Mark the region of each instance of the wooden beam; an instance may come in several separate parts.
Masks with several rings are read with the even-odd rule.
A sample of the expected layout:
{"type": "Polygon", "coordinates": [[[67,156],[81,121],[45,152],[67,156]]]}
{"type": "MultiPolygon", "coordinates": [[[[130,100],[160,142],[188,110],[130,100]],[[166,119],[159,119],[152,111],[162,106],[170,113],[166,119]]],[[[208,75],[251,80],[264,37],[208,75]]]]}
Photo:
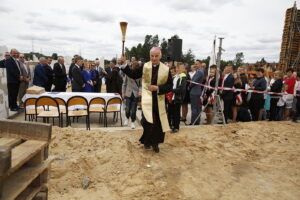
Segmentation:
{"type": "Polygon", "coordinates": [[[5,147],[1,146],[0,149],[0,180],[2,179],[2,175],[3,177],[11,167],[11,148],[9,147],[5,147]]]}
{"type": "Polygon", "coordinates": [[[9,200],[13,200],[21,194],[32,182],[34,180],[45,170],[48,168],[52,160],[48,159],[41,164],[35,167],[25,168],[15,173],[11,176],[7,178],[8,179],[3,182],[3,188],[2,199],[9,200]]]}
{"type": "Polygon", "coordinates": [[[22,141],[22,139],[16,138],[9,138],[3,137],[5,138],[0,138],[0,146],[10,147],[12,148],[21,143],[22,141]]]}
{"type": "Polygon", "coordinates": [[[12,137],[25,139],[29,139],[42,140],[50,142],[51,139],[52,125],[48,124],[34,122],[30,122],[22,121],[23,122],[12,120],[0,120],[0,137],[12,137]]]}

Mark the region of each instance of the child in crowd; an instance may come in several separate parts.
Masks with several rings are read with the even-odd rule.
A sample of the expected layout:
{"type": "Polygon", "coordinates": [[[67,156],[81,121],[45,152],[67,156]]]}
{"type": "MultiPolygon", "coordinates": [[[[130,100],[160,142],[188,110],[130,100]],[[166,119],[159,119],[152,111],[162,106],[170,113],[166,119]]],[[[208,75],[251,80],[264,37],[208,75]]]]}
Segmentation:
{"type": "Polygon", "coordinates": [[[183,64],[179,64],[176,68],[176,74],[173,78],[173,88],[172,93],[173,93],[171,102],[169,105],[169,110],[168,108],[169,114],[169,118],[170,124],[172,128],[172,133],[175,133],[179,131],[180,117],[180,112],[181,104],[183,103],[185,95],[186,89],[186,85],[187,81],[186,80],[185,67],[183,64]]]}
{"type": "Polygon", "coordinates": [[[280,98],[278,102],[277,103],[277,112],[276,121],[280,121],[283,120],[283,117],[286,104],[288,98],[288,94],[287,89],[288,91],[288,86],[287,84],[283,84],[282,92],[283,94],[280,98]]]}

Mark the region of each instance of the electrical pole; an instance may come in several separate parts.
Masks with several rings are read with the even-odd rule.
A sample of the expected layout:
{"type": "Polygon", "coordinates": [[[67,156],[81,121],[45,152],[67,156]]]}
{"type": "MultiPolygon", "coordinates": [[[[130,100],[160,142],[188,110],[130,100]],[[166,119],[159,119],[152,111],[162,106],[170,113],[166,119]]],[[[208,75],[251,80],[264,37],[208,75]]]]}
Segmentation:
{"type": "Polygon", "coordinates": [[[213,117],[212,124],[213,124],[215,120],[216,114],[220,111],[222,116],[223,122],[224,126],[225,124],[225,120],[222,106],[221,105],[221,100],[219,95],[218,94],[218,87],[220,76],[221,71],[220,69],[221,63],[221,59],[222,51],[224,51],[224,49],[222,49],[222,42],[224,38],[219,38],[219,48],[217,56],[217,65],[216,78],[215,87],[216,89],[214,95],[213,110],[213,117]]]}

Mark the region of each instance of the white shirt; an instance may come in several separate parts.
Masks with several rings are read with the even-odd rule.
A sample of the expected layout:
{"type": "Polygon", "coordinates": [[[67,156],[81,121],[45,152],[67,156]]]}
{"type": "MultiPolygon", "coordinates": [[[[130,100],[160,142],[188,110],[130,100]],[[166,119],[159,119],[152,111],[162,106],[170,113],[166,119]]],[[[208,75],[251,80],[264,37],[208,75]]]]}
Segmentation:
{"type": "Polygon", "coordinates": [[[80,68],[76,63],[75,66],[77,66],[80,70],[80,68]]]}
{"type": "Polygon", "coordinates": [[[222,87],[224,87],[224,83],[227,78],[228,77],[230,73],[226,74],[225,73],[222,83],[222,87]]]}
{"type": "MultiPolygon", "coordinates": [[[[179,80],[179,74],[176,74],[173,79],[173,89],[176,89],[178,78],[179,80]]],[[[172,97],[172,100],[176,99],[175,98],[175,93],[172,97]]]]}
{"type": "Polygon", "coordinates": [[[277,104],[278,107],[280,107],[284,106],[286,102],[288,97],[288,93],[285,91],[282,96],[279,100],[277,104]]]}
{"type": "Polygon", "coordinates": [[[194,72],[192,71],[190,72],[189,73],[191,79],[192,79],[196,72],[195,70],[194,72]]]}
{"type": "Polygon", "coordinates": [[[17,66],[20,73],[21,75],[21,72],[18,60],[12,57],[14,60],[17,66]]]}

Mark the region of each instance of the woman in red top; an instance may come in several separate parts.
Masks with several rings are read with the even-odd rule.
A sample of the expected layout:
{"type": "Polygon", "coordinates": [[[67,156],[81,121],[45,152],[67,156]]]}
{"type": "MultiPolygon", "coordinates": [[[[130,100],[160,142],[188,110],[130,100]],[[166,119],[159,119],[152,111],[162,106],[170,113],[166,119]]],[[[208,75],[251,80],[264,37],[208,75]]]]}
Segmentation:
{"type": "Polygon", "coordinates": [[[291,68],[290,68],[286,70],[286,75],[287,75],[285,79],[284,80],[284,84],[288,85],[288,89],[287,91],[288,95],[287,97],[285,111],[284,115],[284,119],[287,120],[289,119],[290,111],[292,108],[294,96],[293,97],[295,82],[296,84],[296,79],[293,75],[294,70],[291,68]]]}

